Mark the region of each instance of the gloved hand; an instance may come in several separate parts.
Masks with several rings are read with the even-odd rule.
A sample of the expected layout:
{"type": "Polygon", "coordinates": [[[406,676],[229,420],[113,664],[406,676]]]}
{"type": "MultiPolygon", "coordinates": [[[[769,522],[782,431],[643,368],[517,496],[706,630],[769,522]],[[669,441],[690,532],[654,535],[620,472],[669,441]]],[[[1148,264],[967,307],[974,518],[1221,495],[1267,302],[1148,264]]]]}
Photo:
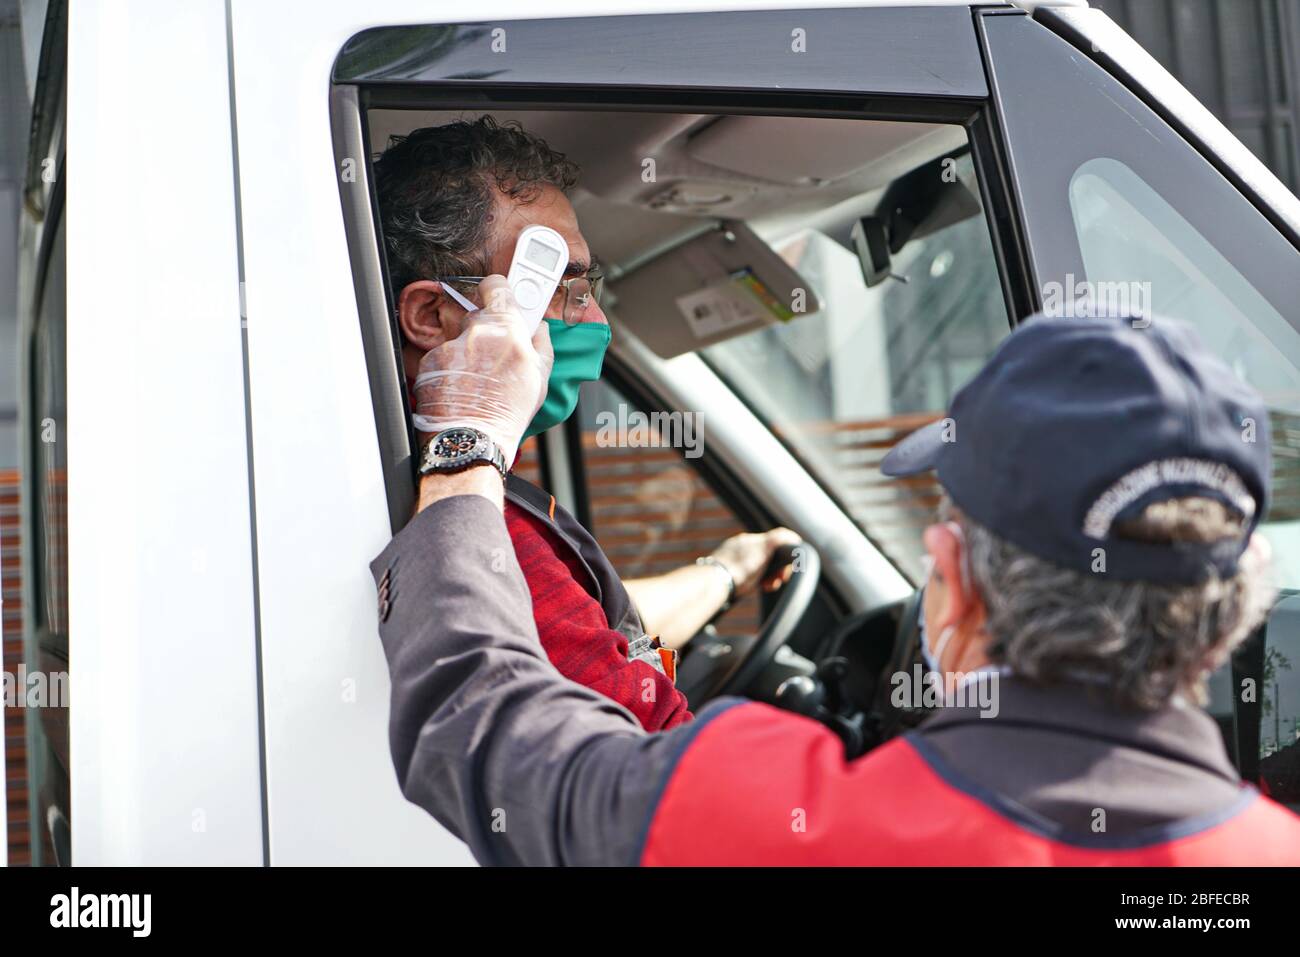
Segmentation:
{"type": "Polygon", "coordinates": [[[523,434],[545,398],[553,357],[547,322],[540,323],[530,343],[510,288],[502,275],[485,277],[478,288],[485,307],[468,314],[461,334],[430,351],[421,359],[414,385],[414,424],[427,437],[452,426],[469,425],[487,434],[500,448],[507,464],[513,463],[523,434]]]}

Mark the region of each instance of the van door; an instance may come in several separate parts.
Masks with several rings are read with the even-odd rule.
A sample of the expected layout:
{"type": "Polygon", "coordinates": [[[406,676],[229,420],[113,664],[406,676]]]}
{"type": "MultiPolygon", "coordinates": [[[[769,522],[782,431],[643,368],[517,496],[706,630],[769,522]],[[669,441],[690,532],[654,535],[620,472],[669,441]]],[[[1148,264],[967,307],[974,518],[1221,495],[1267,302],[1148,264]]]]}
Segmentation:
{"type": "MultiPolygon", "coordinates": [[[[363,565],[410,515],[413,487],[409,425],[396,354],[401,342],[391,312],[369,162],[387,143],[370,141],[372,111],[463,111],[553,109],[837,116],[964,125],[982,160],[989,136],[984,69],[970,9],[963,6],[728,12],[494,20],[480,7],[473,22],[354,29],[334,63],[331,113],[336,183],[323,166],[286,164],[320,133],[306,85],[281,76],[281,63],[317,48],[273,12],[235,4],[233,30],[244,213],[259,542],[271,861],[278,862],[373,859],[425,861],[457,859],[432,821],[405,805],[392,780],[384,732],[387,709],[381,652],[374,639],[374,590],[363,565]],[[348,274],[340,232],[314,205],[327,185],[341,200],[355,312],[346,318],[338,281],[348,274]],[[268,89],[296,90],[307,98],[292,116],[263,94],[268,89]],[[349,846],[344,830],[359,820],[367,823],[366,844],[349,846]],[[329,381],[329,396],[303,394],[299,382],[329,381]],[[305,490],[297,478],[304,461],[322,462],[305,490]],[[346,680],[358,693],[345,707],[336,698],[346,680]],[[284,223],[308,221],[315,227],[289,232],[284,223]]],[[[854,538],[844,557],[869,553],[871,560],[834,562],[829,574],[861,593],[896,597],[907,582],[766,430],[763,468],[790,459],[786,488],[813,487],[801,508],[823,500],[854,538]]],[[[1016,253],[997,253],[1006,301],[1028,303],[1016,253]]],[[[1011,227],[998,175],[988,175],[984,207],[998,234],[1011,227]]],[[[349,24],[342,4],[325,4],[312,21],[349,24]]],[[[750,446],[728,464],[751,475],[760,450],[750,446]]],[[[592,3],[571,6],[573,13],[600,9],[592,3]]],[[[720,381],[701,365],[700,382],[720,381]]],[[[757,487],[758,500],[782,493],[757,487]]],[[[754,417],[729,393],[740,415],[754,417]]]]}

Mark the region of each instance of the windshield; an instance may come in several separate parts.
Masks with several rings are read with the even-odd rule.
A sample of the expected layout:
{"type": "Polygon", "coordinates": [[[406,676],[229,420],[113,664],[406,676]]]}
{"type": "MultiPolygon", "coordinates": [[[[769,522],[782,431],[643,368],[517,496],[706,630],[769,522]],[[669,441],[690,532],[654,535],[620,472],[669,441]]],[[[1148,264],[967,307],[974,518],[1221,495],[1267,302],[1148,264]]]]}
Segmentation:
{"type": "MultiPolygon", "coordinates": [[[[920,532],[933,518],[940,490],[930,475],[892,481],[879,474],[878,462],[894,443],[919,426],[943,415],[953,394],[976,373],[1010,329],[988,227],[982,212],[910,241],[892,256],[892,276],[868,288],[856,252],[822,232],[807,228],[772,242],[780,254],[812,287],[823,306],[817,313],[800,316],[703,348],[702,355],[808,467],[885,554],[915,583],[923,574],[920,532]]],[[[962,157],[953,171],[974,197],[979,196],[970,157],[962,157]]]]}

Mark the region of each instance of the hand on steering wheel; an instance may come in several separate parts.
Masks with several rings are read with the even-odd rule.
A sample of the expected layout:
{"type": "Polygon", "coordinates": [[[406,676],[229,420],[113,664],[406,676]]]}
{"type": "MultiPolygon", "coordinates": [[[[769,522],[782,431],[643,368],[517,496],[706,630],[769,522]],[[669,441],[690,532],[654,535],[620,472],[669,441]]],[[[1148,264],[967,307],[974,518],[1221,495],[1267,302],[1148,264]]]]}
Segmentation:
{"type": "Polygon", "coordinates": [[[777,564],[772,558],[782,546],[799,545],[800,537],[788,528],[778,527],[762,533],[742,533],[727,539],[713,552],[711,557],[726,568],[732,577],[737,598],[742,597],[760,585],[764,591],[771,592],[789,580],[792,570],[789,562],[777,564]]]}
{"type": "MultiPolygon", "coordinates": [[[[797,539],[778,546],[769,562],[770,573],[764,577],[762,568],[755,576],[755,580],[788,576],[788,580],[756,636],[741,653],[734,655],[701,654],[697,647],[684,659],[678,673],[678,686],[688,694],[694,708],[704,700],[720,695],[742,693],[767,666],[780,648],[788,643],[811,604],[820,580],[821,565],[819,553],[813,545],[797,539]]],[[[718,642],[717,646],[730,653],[734,643],[718,642]]]]}

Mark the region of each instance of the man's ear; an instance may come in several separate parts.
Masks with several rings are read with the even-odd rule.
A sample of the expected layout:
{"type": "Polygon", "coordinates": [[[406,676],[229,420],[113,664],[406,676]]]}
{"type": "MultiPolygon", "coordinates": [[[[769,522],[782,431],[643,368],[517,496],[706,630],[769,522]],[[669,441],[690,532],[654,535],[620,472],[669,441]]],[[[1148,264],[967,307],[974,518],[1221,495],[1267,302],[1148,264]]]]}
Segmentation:
{"type": "Polygon", "coordinates": [[[933,576],[942,584],[942,602],[935,625],[940,629],[951,627],[958,628],[967,623],[982,623],[985,612],[982,599],[965,570],[964,543],[958,526],[950,521],[928,527],[922,537],[925,549],[933,564],[933,576]]]}
{"type": "Polygon", "coordinates": [[[443,291],[442,283],[430,280],[419,280],[409,284],[401,291],[398,301],[398,321],[405,342],[423,354],[458,336],[462,328],[465,310],[443,291]]]}

